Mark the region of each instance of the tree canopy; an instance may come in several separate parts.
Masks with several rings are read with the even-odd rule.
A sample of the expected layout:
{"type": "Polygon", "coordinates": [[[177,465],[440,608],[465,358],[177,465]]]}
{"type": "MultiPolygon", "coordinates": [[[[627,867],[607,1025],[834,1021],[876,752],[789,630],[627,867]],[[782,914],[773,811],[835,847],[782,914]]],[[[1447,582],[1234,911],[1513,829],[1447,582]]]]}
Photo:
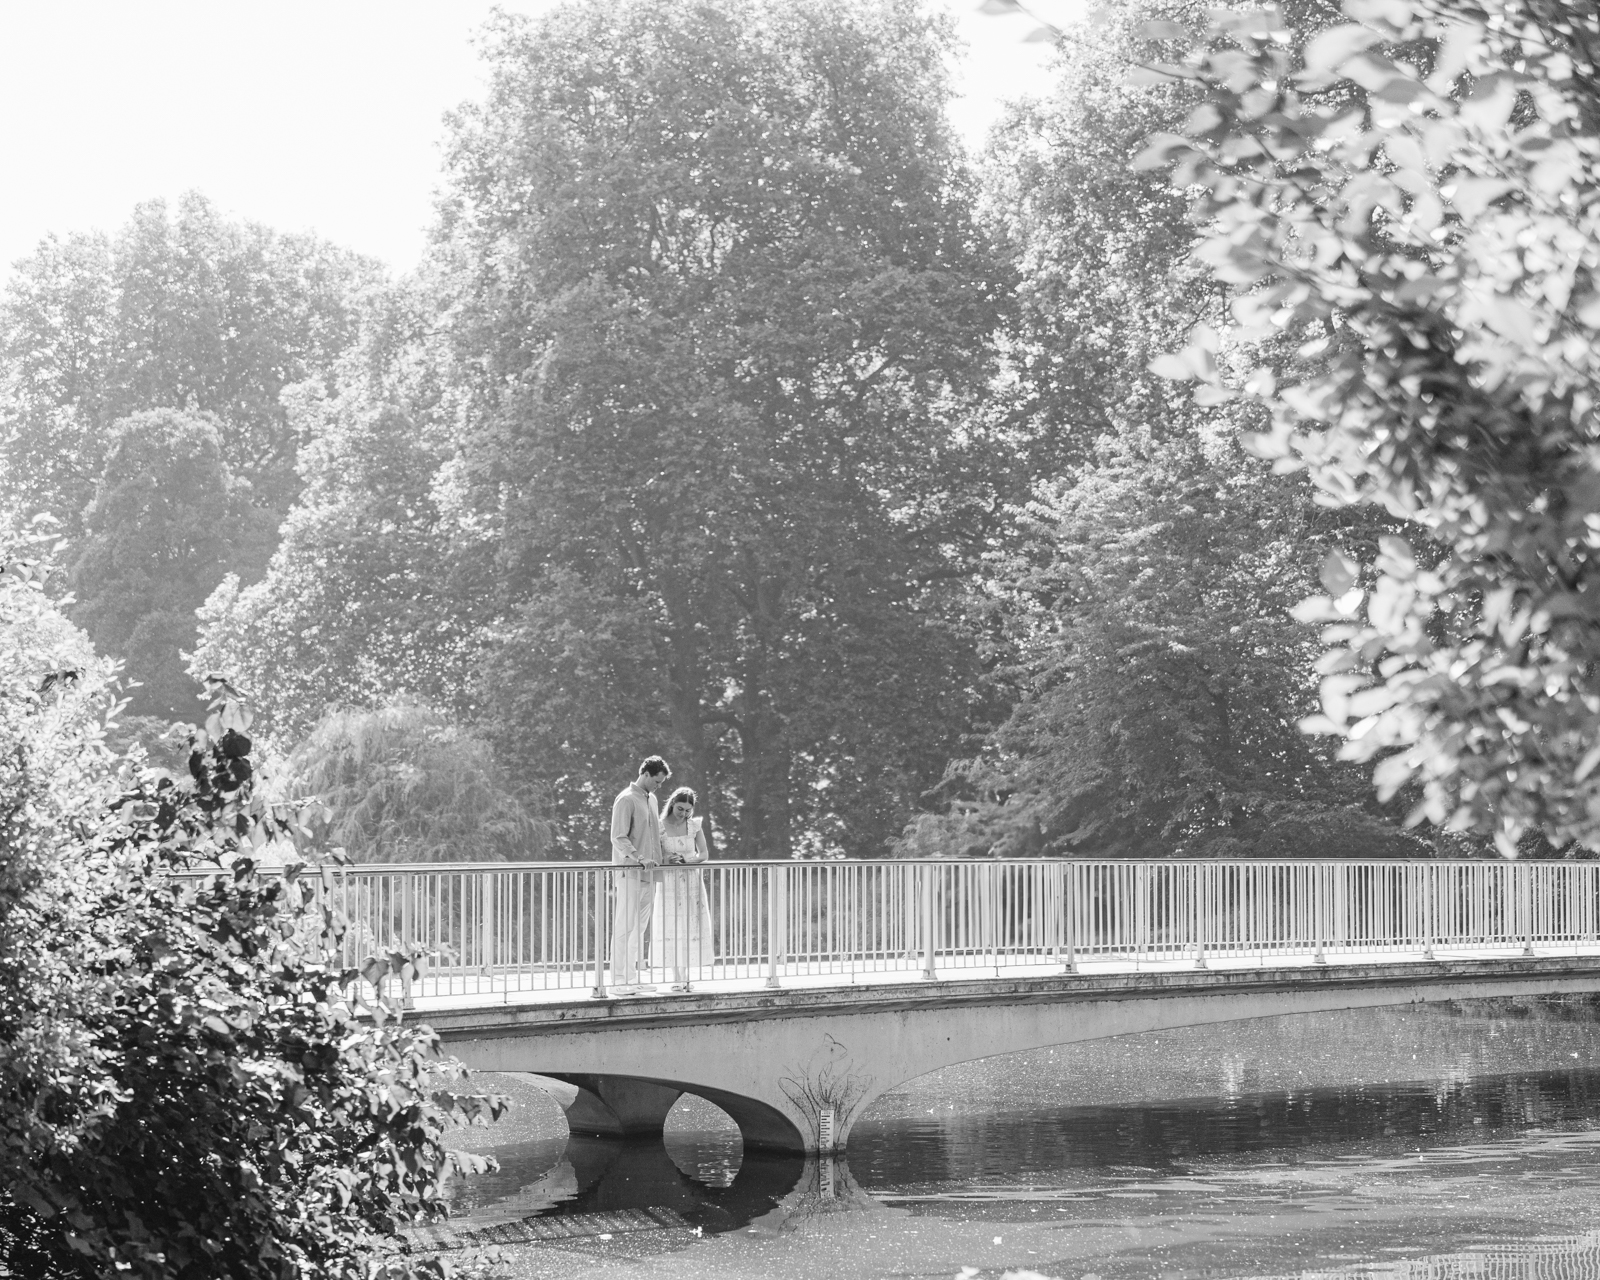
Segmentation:
{"type": "Polygon", "coordinates": [[[315,239],[225,220],[203,197],[190,194],[172,212],[161,200],[141,204],[118,235],[80,234],[48,238],[13,270],[0,301],[0,508],[54,514],[78,564],[76,617],[142,687],[134,692],[134,717],[191,719],[196,707],[179,652],[195,647],[193,612],[228,571],[252,581],[262,573],[299,486],[295,465],[301,438],[281,396],[286,388],[321,374],[357,334],[359,299],[382,278],[375,264],[315,239]],[[202,547],[183,528],[206,529],[202,547]]]}

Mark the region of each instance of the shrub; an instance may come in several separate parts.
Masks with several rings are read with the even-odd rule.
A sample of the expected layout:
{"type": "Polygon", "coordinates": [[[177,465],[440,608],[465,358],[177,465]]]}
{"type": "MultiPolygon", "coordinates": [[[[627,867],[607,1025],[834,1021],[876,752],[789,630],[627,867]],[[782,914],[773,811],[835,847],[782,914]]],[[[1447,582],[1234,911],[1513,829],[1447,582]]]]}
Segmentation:
{"type": "Polygon", "coordinates": [[[216,681],[208,726],[195,732],[184,778],[118,758],[105,744],[105,725],[116,709],[112,671],[103,665],[51,671],[51,660],[75,638],[51,625],[35,567],[0,549],[0,711],[0,1266],[19,1276],[270,1277],[274,1280],[444,1274],[442,1259],[413,1260],[394,1248],[401,1225],[442,1215],[444,1177],[485,1167],[481,1159],[446,1151],[441,1140],[451,1126],[498,1114],[503,1100],[456,1095],[461,1068],[439,1057],[434,1033],[404,1020],[373,983],[420,960],[399,954],[372,960],[358,973],[329,963],[342,924],[300,866],[268,877],[251,854],[263,843],[292,836],[292,816],[253,795],[248,717],[224,682],[216,681]],[[25,630],[52,643],[19,644],[25,630]]]}

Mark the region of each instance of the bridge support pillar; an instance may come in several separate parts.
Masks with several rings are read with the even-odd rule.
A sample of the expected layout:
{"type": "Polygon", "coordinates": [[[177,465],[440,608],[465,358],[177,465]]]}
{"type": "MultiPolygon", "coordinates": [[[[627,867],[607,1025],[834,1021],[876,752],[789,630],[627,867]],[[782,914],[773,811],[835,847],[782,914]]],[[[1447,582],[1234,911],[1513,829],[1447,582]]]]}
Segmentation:
{"type": "Polygon", "coordinates": [[[622,1138],[661,1136],[668,1114],[683,1092],[679,1089],[629,1077],[592,1074],[560,1074],[550,1077],[572,1086],[576,1094],[570,1099],[556,1098],[565,1111],[570,1132],[584,1136],[622,1138]]]}

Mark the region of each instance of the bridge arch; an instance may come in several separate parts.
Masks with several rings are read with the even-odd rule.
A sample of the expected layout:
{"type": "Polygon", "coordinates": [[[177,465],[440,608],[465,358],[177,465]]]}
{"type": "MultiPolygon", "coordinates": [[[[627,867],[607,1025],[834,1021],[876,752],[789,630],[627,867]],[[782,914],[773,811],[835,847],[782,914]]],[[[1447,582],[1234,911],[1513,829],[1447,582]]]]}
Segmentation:
{"type": "Polygon", "coordinates": [[[562,1077],[608,1109],[623,1137],[655,1131],[680,1092],[696,1092],[732,1116],[749,1147],[808,1152],[841,1150],[857,1117],[883,1093],[930,1071],[986,1057],[1116,1036],[1270,1016],[1493,996],[1600,991],[1600,957],[1519,958],[1145,973],[808,991],[596,1002],[551,1013],[483,1009],[429,1017],[450,1051],[473,1068],[562,1077]]]}

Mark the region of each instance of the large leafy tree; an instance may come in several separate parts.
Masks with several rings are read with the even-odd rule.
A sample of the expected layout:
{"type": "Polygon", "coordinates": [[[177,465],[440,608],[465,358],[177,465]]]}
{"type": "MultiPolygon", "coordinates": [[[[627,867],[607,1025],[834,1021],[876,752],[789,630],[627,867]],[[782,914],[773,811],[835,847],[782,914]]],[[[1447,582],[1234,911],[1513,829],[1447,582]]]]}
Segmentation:
{"type": "Polygon", "coordinates": [[[1154,360],[1184,344],[1193,326],[1217,319],[1216,290],[1187,258],[1194,236],[1182,194],[1128,166],[1150,133],[1182,119],[1197,97],[1194,87],[1181,79],[1139,77],[1139,61],[1149,47],[1140,35],[1142,25],[1183,6],[1155,0],[1102,11],[1064,31],[1056,52],[1055,89],[1049,96],[1011,107],[993,132],[980,164],[984,214],[1014,264],[1019,302],[1004,351],[1008,376],[995,386],[1017,428],[1033,476],[1052,480],[1093,459],[1100,439],[1118,439],[1138,449],[1216,429],[1215,416],[1149,369],[1154,360]]]}
{"type": "Polygon", "coordinates": [[[996,565],[1018,658],[1019,700],[981,753],[954,766],[949,783],[957,798],[952,816],[916,823],[904,841],[906,849],[1015,856],[1417,856],[1427,849],[1377,812],[1358,773],[1299,732],[1298,721],[1315,706],[1314,637],[1289,612],[1313,578],[1327,531],[1300,486],[1277,480],[1234,445],[1175,442],[1142,451],[1106,444],[1096,458],[1045,489],[1023,518],[1020,544],[996,565]]]}
{"type": "Polygon", "coordinates": [[[454,343],[468,402],[460,517],[495,531],[497,610],[483,685],[484,707],[501,751],[521,773],[553,785],[559,810],[585,848],[603,838],[595,798],[627,777],[645,751],[663,750],[706,792],[727,846],[749,857],[838,850],[874,854],[935,778],[983,694],[961,585],[994,515],[1003,469],[997,445],[970,403],[985,379],[1001,281],[975,225],[961,159],[944,120],[946,32],[915,4],[724,0],[716,4],[574,3],[536,24],[503,18],[490,38],[491,95],[456,120],[439,240],[456,281],[454,343]]]}
{"type": "Polygon", "coordinates": [[[252,581],[263,569],[299,483],[294,463],[302,439],[281,398],[286,388],[324,373],[355,336],[359,297],[380,278],[374,264],[307,236],[284,236],[261,226],[228,221],[200,196],[188,195],[172,211],[159,201],[142,204],[116,237],[82,234],[47,238],[33,255],[17,263],[0,301],[0,502],[19,511],[53,513],[80,563],[78,617],[143,687],[135,696],[137,717],[189,717],[193,692],[184,686],[180,650],[193,645],[192,611],[229,571],[252,581]],[[203,415],[208,425],[156,446],[140,414],[203,415]],[[177,527],[185,523],[206,527],[208,547],[199,553],[177,527]],[[213,509],[219,501],[230,507],[228,521],[213,509]],[[196,465],[182,475],[173,468],[188,460],[196,465]]]}
{"type": "Polygon", "coordinates": [[[1376,504],[1417,535],[1388,540],[1372,571],[1341,555],[1329,559],[1325,595],[1306,610],[1328,622],[1321,730],[1341,736],[1348,758],[1376,760],[1380,792],[1421,785],[1414,818],[1493,833],[1508,854],[1531,829],[1555,842],[1600,846],[1600,712],[1595,617],[1600,489],[1596,434],[1600,149],[1600,19],[1588,4],[1348,0],[1349,21],[1296,50],[1274,10],[1226,15],[1208,46],[1169,73],[1192,78],[1210,94],[1181,134],[1156,139],[1147,163],[1176,162],[1176,180],[1203,193],[1196,211],[1209,231],[1202,254],[1237,297],[1235,341],[1242,349],[1285,331],[1305,342],[1293,386],[1254,385],[1275,413],[1260,447],[1287,468],[1304,467],[1331,504],[1376,504]]]}
{"type": "Polygon", "coordinates": [[[301,495],[282,527],[281,541],[259,582],[235,573],[221,580],[201,611],[201,634],[192,672],[226,671],[249,696],[274,742],[289,750],[330,711],[352,705],[374,707],[397,699],[422,702],[461,717],[471,712],[476,634],[494,615],[485,562],[493,554],[489,533],[456,516],[455,392],[446,359],[430,334],[438,301],[422,281],[373,295],[361,339],[329,370],[326,383],[302,384],[283,397],[291,430],[306,441],[300,453],[301,495]]]}
{"type": "Polygon", "coordinates": [[[235,474],[253,486],[257,503],[281,512],[294,497],[297,439],[278,397],[283,388],[325,370],[355,335],[359,293],[379,279],[377,265],[315,239],[225,219],[202,197],[190,193],[171,211],[162,200],[141,204],[116,236],[78,233],[45,239],[33,254],[15,264],[0,303],[0,498],[19,508],[50,511],[65,521],[75,521],[91,499],[112,442],[112,424],[137,411],[180,409],[212,413],[220,424],[225,460],[235,474]]]}
{"type": "Polygon", "coordinates": [[[318,852],[341,849],[355,862],[405,862],[531,860],[549,855],[549,826],[530,811],[481,737],[442,713],[419,704],[401,702],[370,709],[344,708],[331,712],[289,753],[274,783],[286,798],[315,801],[308,809],[307,832],[318,852]]]}

